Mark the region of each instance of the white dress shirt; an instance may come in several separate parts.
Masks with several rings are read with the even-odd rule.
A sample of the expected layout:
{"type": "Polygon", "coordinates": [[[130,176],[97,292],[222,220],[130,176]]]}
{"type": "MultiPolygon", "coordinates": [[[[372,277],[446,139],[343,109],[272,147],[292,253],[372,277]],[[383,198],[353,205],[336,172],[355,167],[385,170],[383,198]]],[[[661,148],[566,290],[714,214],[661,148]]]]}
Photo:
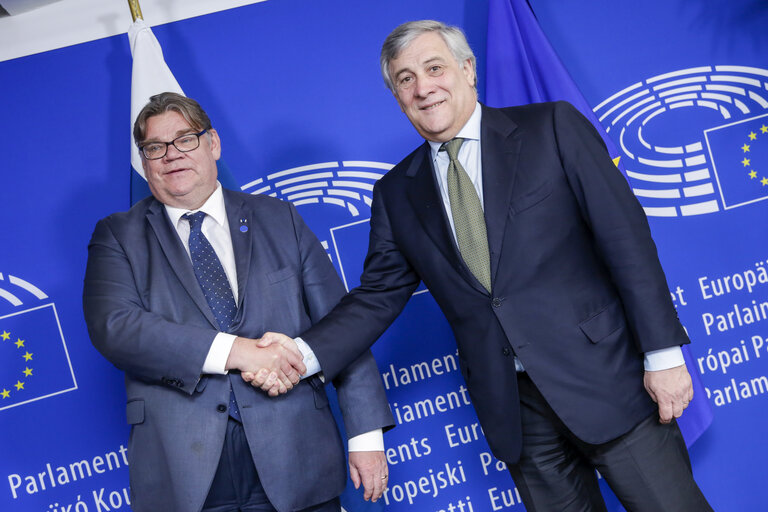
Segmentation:
{"type": "MultiPolygon", "coordinates": [[[[185,214],[201,211],[207,214],[200,229],[210,243],[221,263],[231,288],[236,304],[238,299],[237,277],[234,252],[221,184],[217,183],[216,189],[199,209],[193,211],[164,205],[170,220],[191,259],[189,245],[190,223],[182,218],[185,214]]],[[[220,332],[215,336],[203,365],[202,374],[227,374],[226,363],[237,335],[220,332]]],[[[377,429],[348,439],[348,451],[384,451],[382,429],[377,429]]],[[[298,339],[299,348],[304,356],[305,363],[315,361],[313,372],[309,367],[305,377],[319,372],[319,366],[311,350],[302,340],[298,339]]]]}

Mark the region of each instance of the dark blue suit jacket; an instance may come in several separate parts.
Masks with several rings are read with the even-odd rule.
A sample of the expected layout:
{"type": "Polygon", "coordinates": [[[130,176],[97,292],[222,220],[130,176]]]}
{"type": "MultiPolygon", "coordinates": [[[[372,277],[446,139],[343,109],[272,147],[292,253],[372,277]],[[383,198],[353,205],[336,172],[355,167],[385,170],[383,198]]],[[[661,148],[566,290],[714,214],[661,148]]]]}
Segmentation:
{"type": "MultiPolygon", "coordinates": [[[[304,380],[288,394],[273,399],[243,382],[238,375],[201,375],[201,368],[218,328],[195,277],[190,260],[161,203],[150,197],[136,204],[130,211],[112,215],[98,222],[90,244],[84,291],[84,312],[92,342],[103,355],[126,374],[127,420],[132,426],[128,452],[134,511],[200,511],[217,467],[224,440],[227,416],[218,406],[228,403],[230,381],[238,402],[252,456],[269,499],[279,511],[292,511],[332,499],[343,491],[346,479],[344,451],[323,385],[316,376],[304,380]]],[[[297,335],[324,316],[345,292],[324,250],[291,204],[271,198],[223,190],[235,256],[239,294],[238,313],[229,332],[256,339],[268,330],[297,335]]],[[[349,437],[394,424],[375,362],[368,352],[333,377],[349,437]]]]}
{"type": "Polygon", "coordinates": [[[492,291],[489,295],[463,263],[452,236],[432,168],[429,146],[425,143],[384,176],[374,189],[369,250],[360,287],[350,292],[329,315],[302,335],[314,350],[326,375],[332,375],[370,346],[400,312],[420,280],[424,281],[451,325],[458,345],[461,370],[488,442],[497,457],[511,464],[519,460],[520,424],[514,353],[553,409],[574,434],[588,443],[602,443],[620,436],[654,411],[655,405],[643,388],[643,353],[689,342],[676,315],[644,213],[590,123],[566,102],[497,109],[483,107],[481,129],[484,205],[492,272],[492,291]]]}

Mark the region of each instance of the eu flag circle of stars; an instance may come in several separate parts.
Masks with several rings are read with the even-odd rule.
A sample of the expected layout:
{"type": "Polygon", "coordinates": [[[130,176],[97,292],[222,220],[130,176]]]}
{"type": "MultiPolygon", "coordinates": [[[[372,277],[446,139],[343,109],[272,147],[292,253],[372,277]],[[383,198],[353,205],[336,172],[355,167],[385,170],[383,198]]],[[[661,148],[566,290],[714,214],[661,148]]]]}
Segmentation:
{"type": "MultiPolygon", "coordinates": [[[[748,135],[748,141],[744,143],[741,148],[745,156],[741,162],[745,168],[750,168],[748,175],[750,179],[757,179],[759,174],[752,168],[751,159],[747,157],[751,147],[750,143],[757,140],[758,135],[755,131],[751,131],[748,135]]],[[[764,124],[760,129],[760,135],[764,135],[768,136],[768,126],[764,124]]],[[[759,180],[762,186],[768,186],[768,177],[764,176],[759,180]]]]}

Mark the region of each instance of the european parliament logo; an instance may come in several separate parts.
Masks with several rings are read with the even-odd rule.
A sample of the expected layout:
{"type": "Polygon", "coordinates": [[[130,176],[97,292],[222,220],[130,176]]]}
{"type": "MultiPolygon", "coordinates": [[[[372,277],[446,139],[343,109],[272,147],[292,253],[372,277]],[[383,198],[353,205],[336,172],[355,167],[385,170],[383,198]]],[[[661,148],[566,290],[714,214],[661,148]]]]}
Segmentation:
{"type": "Polygon", "coordinates": [[[367,247],[368,224],[374,183],[392,168],[392,164],[370,161],[333,161],[302,166],[270,173],[264,178],[257,179],[241,187],[243,191],[253,194],[265,194],[291,202],[299,209],[306,223],[318,237],[340,273],[348,290],[357,285],[367,247]]]}
{"type": "Polygon", "coordinates": [[[77,389],[76,381],[54,303],[39,304],[49,297],[34,285],[16,276],[0,274],[0,297],[13,312],[0,316],[0,411],[40,400],[77,389]]]}
{"type": "Polygon", "coordinates": [[[634,193],[648,216],[672,217],[708,214],[753,203],[768,197],[768,134],[762,131],[768,122],[768,70],[754,67],[724,65],[690,68],[659,75],[637,83],[609,97],[594,109],[599,120],[618,143],[624,157],[622,161],[634,193]]]}

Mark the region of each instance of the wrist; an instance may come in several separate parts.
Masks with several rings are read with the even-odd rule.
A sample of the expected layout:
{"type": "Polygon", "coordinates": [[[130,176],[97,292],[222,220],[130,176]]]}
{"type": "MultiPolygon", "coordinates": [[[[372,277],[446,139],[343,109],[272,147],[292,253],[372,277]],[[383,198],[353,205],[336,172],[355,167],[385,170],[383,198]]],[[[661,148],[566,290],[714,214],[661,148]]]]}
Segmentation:
{"type": "Polygon", "coordinates": [[[228,370],[242,370],[242,352],[247,339],[240,337],[236,337],[233,343],[228,357],[226,362],[225,369],[228,370]]]}

